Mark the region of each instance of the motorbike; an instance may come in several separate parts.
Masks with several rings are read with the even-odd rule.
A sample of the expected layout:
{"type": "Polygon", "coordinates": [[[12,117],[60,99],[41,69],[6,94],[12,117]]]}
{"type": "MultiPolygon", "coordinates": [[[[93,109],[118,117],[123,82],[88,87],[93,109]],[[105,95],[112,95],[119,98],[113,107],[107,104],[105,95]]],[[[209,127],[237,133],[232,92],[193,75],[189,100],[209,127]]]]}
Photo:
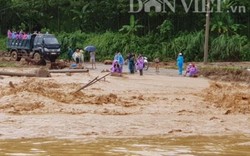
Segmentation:
{"type": "Polygon", "coordinates": [[[148,58],[147,57],[143,57],[144,59],[144,70],[148,70],[149,66],[148,58]]]}

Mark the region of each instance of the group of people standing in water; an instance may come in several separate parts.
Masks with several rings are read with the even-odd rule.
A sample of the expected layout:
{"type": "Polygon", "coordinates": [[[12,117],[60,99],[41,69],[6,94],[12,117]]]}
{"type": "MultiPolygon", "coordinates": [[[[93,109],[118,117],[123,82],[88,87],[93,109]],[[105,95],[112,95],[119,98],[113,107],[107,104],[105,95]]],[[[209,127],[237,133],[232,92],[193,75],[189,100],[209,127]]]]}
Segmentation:
{"type": "MultiPolygon", "coordinates": [[[[140,54],[137,58],[134,53],[129,53],[127,57],[126,58],[126,59],[128,63],[128,68],[130,73],[133,74],[138,70],[141,76],[143,75],[144,61],[144,59],[142,55],[140,54]]],[[[121,53],[122,52],[116,52],[112,65],[111,70],[112,73],[122,73],[123,71],[123,66],[125,62],[124,58],[121,53]]]]}
{"type": "MultiPolygon", "coordinates": [[[[74,52],[71,47],[68,47],[68,51],[67,53],[69,62],[72,61],[76,62],[75,63],[71,65],[73,66],[70,68],[84,68],[84,63],[85,57],[84,59],[85,54],[84,50],[81,48],[76,48],[76,49],[74,52]]],[[[96,69],[95,54],[96,54],[95,51],[91,51],[93,52],[89,52],[90,58],[90,62],[92,66],[92,69],[96,69]]]]}
{"type": "MultiPolygon", "coordinates": [[[[198,75],[198,70],[197,66],[193,63],[190,63],[186,68],[186,70],[184,76],[195,77],[199,76],[198,75]]],[[[178,73],[179,75],[183,75],[183,74],[184,58],[182,53],[179,53],[177,59],[178,73]]]]}
{"type": "MultiPolygon", "coordinates": [[[[143,70],[145,65],[145,61],[144,58],[140,53],[137,58],[136,55],[130,52],[126,58],[126,60],[128,64],[129,73],[133,74],[137,71],[139,71],[139,73],[142,77],[143,74],[143,70]]],[[[121,53],[122,52],[116,52],[112,65],[111,70],[112,73],[117,73],[121,74],[123,72],[123,68],[125,61],[121,53]]],[[[185,71],[184,76],[195,77],[199,76],[198,75],[198,70],[197,66],[193,63],[189,63],[191,64],[188,64],[185,71]]],[[[178,74],[181,75],[183,75],[184,57],[182,53],[179,53],[177,59],[178,74]]],[[[160,64],[159,58],[157,58],[154,60],[156,71],[157,72],[159,72],[159,62],[160,64]]]]}

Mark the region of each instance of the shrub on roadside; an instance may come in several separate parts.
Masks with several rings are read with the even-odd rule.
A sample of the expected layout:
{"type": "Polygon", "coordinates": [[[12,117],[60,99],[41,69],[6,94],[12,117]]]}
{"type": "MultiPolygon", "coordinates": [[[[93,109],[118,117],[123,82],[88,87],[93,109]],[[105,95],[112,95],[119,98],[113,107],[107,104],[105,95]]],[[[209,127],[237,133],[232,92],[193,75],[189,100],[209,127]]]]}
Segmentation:
{"type": "Polygon", "coordinates": [[[230,36],[225,34],[223,34],[218,37],[214,39],[211,43],[211,50],[210,48],[211,53],[210,57],[212,60],[229,61],[233,61],[250,60],[249,57],[249,50],[248,41],[246,36],[234,35],[230,36]]]}
{"type": "Polygon", "coordinates": [[[6,37],[0,37],[0,51],[6,51],[6,47],[7,49],[6,44],[6,37]]]}

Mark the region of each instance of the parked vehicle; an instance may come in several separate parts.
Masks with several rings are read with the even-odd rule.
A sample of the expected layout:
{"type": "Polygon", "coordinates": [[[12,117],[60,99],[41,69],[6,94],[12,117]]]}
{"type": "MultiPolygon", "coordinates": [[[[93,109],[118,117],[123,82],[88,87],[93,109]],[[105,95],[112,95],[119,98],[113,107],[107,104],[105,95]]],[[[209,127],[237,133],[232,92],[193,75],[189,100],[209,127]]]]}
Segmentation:
{"type": "Polygon", "coordinates": [[[23,58],[25,57],[29,57],[36,60],[37,61],[41,61],[45,63],[46,65],[46,60],[53,62],[57,59],[60,54],[60,45],[57,39],[54,35],[50,34],[33,34],[27,39],[8,39],[7,46],[10,55],[14,60],[19,61],[23,58]]]}
{"type": "Polygon", "coordinates": [[[144,59],[144,69],[147,70],[148,70],[149,66],[148,58],[147,57],[143,57],[144,59]]]}

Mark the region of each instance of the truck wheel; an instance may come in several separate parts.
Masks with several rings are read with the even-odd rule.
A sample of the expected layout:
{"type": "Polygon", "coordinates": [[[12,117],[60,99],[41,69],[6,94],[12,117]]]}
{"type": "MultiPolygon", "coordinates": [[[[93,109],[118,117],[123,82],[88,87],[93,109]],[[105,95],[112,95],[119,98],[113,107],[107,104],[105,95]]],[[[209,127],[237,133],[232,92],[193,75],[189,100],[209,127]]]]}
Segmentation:
{"type": "Polygon", "coordinates": [[[33,56],[34,59],[37,63],[37,65],[44,65],[45,67],[46,63],[46,62],[37,51],[33,56]]]}
{"type": "Polygon", "coordinates": [[[20,61],[21,59],[20,55],[19,57],[17,51],[12,51],[11,54],[11,59],[14,59],[16,61],[20,61]]]}
{"type": "Polygon", "coordinates": [[[41,56],[37,51],[33,56],[34,60],[38,62],[38,61],[42,60],[41,56]]]}

